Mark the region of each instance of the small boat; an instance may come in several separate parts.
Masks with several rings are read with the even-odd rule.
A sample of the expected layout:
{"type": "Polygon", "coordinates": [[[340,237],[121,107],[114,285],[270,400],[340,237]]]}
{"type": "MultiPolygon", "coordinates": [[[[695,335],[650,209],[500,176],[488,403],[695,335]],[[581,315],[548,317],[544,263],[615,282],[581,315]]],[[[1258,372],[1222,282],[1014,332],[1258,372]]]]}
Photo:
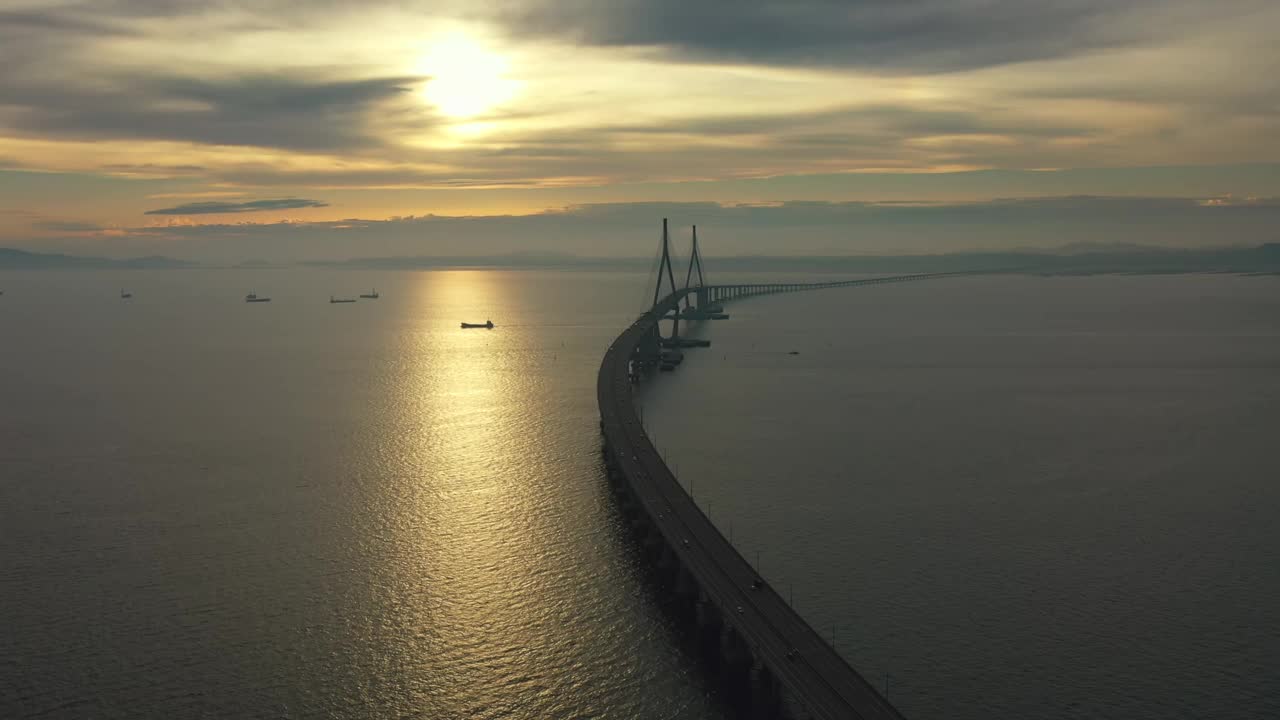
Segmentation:
{"type": "Polygon", "coordinates": [[[255,303],[270,302],[272,298],[266,297],[259,297],[255,292],[251,292],[245,296],[245,302],[251,303],[255,303]]]}
{"type": "Polygon", "coordinates": [[[359,297],[363,299],[377,299],[380,297],[375,287],[370,293],[364,294],[360,294],[359,297]]]}
{"type": "Polygon", "coordinates": [[[336,298],[332,295],[329,300],[330,304],[345,303],[353,303],[357,301],[352,298],[336,298]]]}
{"type": "Polygon", "coordinates": [[[130,299],[134,296],[131,292],[127,292],[121,288],[120,293],[120,299],[130,299]]]}
{"type": "Polygon", "coordinates": [[[480,328],[492,329],[494,325],[491,320],[489,320],[482,324],[476,323],[468,323],[464,322],[460,324],[462,329],[480,328]]]}

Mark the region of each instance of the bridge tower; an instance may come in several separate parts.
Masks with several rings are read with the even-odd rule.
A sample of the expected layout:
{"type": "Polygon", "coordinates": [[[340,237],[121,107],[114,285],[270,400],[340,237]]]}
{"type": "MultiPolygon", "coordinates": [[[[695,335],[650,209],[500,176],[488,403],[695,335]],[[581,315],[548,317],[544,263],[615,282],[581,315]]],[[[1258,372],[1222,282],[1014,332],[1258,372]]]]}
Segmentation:
{"type": "MultiPolygon", "coordinates": [[[[670,293],[675,293],[678,289],[675,284],[673,266],[669,248],[668,219],[663,217],[662,251],[661,260],[658,270],[658,276],[653,301],[653,306],[657,306],[659,301],[666,296],[662,293],[664,274],[670,285],[670,293]]],[[[679,306],[677,302],[673,318],[673,326],[671,338],[676,339],[679,335],[679,306]]]]}
{"type": "MultiPolygon", "coordinates": [[[[697,232],[697,225],[692,225],[692,250],[687,273],[685,288],[696,288],[697,300],[697,307],[699,311],[705,311],[707,304],[705,285],[705,280],[699,248],[697,232]],[[691,285],[695,268],[697,273],[697,285],[691,285]]],[[[692,311],[692,302],[689,294],[684,297],[686,314],[692,311]]]]}

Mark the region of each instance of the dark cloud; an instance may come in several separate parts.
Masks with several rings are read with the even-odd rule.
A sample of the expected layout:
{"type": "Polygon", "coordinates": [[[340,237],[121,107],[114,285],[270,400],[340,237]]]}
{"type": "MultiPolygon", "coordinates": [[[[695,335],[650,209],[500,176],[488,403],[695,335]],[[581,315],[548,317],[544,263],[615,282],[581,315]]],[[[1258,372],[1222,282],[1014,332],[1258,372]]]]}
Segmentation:
{"type": "MultiPolygon", "coordinates": [[[[101,78],[94,82],[74,80],[65,85],[11,82],[0,109],[0,125],[31,134],[79,139],[132,138],[319,151],[355,150],[382,146],[373,112],[404,96],[419,79],[406,76],[352,80],[326,80],[304,75],[260,75],[220,80],[170,76],[101,78]]],[[[397,113],[397,119],[428,124],[425,110],[412,117],[397,113]]]]}
{"type": "MultiPolygon", "coordinates": [[[[45,77],[57,71],[51,67],[75,55],[83,45],[96,39],[124,35],[129,32],[125,27],[108,19],[99,19],[91,13],[65,8],[54,7],[13,10],[0,10],[0,90],[19,78],[45,77]]],[[[0,94],[0,105],[5,102],[0,94]]]]}
{"type": "Polygon", "coordinates": [[[189,203],[172,207],[146,211],[146,215],[194,215],[240,213],[287,210],[292,209],[327,207],[328,203],[319,201],[299,198],[286,198],[238,202],[227,202],[213,201],[189,203]]]}
{"type": "Polygon", "coordinates": [[[6,34],[28,33],[33,32],[56,33],[114,34],[122,32],[120,28],[110,23],[87,17],[82,13],[69,12],[61,8],[38,9],[32,8],[20,10],[0,10],[0,26],[6,34]]]}
{"type": "Polygon", "coordinates": [[[1117,3],[1112,0],[794,0],[567,0],[535,0],[509,3],[502,15],[514,34],[542,33],[602,46],[659,47],[681,59],[696,61],[726,61],[781,65],[859,67],[883,71],[940,72],[964,70],[1016,62],[1061,57],[1127,43],[1156,24],[1141,21],[1144,10],[1162,11],[1166,20],[1172,15],[1165,2],[1146,0],[1117,3]]]}
{"type": "MultiPolygon", "coordinates": [[[[423,77],[351,77],[333,69],[227,74],[224,69],[202,72],[198,67],[185,68],[180,56],[171,65],[127,70],[111,64],[100,43],[135,35],[145,39],[138,16],[181,15],[208,17],[207,33],[212,37],[236,33],[216,11],[229,8],[225,3],[170,2],[165,0],[96,1],[90,4],[0,11],[0,134],[77,140],[140,139],[314,151],[352,151],[383,146],[383,129],[391,122],[421,127],[433,122],[420,103],[399,103],[423,77]]],[[[263,22],[283,19],[264,15],[263,22]]],[[[256,13],[270,12],[270,8],[258,7],[256,13]]]]}

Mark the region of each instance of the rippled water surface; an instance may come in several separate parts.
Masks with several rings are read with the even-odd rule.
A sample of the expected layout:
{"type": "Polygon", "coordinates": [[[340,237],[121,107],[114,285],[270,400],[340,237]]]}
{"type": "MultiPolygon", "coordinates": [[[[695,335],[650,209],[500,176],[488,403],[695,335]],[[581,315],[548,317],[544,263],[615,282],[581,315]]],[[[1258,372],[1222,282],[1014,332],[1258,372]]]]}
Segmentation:
{"type": "Polygon", "coordinates": [[[1261,720],[1280,715],[1280,278],[1230,276],[972,277],[758,298],[727,306],[732,319],[694,330],[714,339],[711,350],[690,352],[680,370],[646,390],[645,420],[669,462],[750,560],[758,553],[765,577],[794,596],[795,606],[871,680],[889,684],[890,699],[912,720],[972,718],[1232,718],[1261,720]]]}
{"type": "Polygon", "coordinates": [[[0,717],[701,718],[721,715],[642,574],[601,479],[594,372],[605,347],[634,313],[644,279],[617,274],[478,272],[360,274],[313,271],[168,271],[152,273],[10,273],[0,279],[0,547],[0,717]],[[353,294],[377,285],[382,299],[330,306],[329,294],[353,294]],[[458,330],[460,320],[498,323],[496,330],[458,330]],[[249,290],[274,297],[270,305],[241,302],[249,290]],[[122,285],[136,294],[130,303],[115,298],[122,285]]]}
{"type": "MultiPolygon", "coordinates": [[[[612,506],[601,475],[594,382],[601,353],[642,304],[644,277],[618,273],[467,271],[463,272],[226,271],[0,273],[0,678],[0,717],[717,718],[726,714],[682,644],[612,506]],[[382,299],[330,306],[326,299],[375,286],[382,299]],[[457,323],[490,318],[497,329],[460,331],[457,323]],[[248,290],[275,297],[271,304],[243,304],[248,290]]],[[[844,654],[912,718],[1274,718],[1280,710],[1280,454],[1280,282],[1276,278],[1192,277],[978,277],[760,298],[728,306],[733,319],[694,329],[714,342],[643,391],[650,430],[713,518],[844,654]]]]}

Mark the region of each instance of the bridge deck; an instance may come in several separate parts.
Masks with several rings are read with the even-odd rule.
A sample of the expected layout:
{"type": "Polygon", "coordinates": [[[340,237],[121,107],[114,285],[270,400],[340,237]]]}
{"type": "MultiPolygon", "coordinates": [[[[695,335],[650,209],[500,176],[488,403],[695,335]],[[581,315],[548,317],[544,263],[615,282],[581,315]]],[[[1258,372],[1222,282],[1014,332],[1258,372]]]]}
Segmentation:
{"type": "MultiPolygon", "coordinates": [[[[752,590],[757,573],[694,503],[662,459],[640,423],[633,397],[629,371],[632,354],[663,316],[677,307],[684,296],[697,290],[687,289],[673,292],[623,332],[606,352],[598,376],[598,395],[603,433],[630,488],[652,523],[709,600],[718,607],[725,623],[738,632],[757,660],[767,667],[801,707],[816,718],[901,719],[901,715],[768,585],[752,590]],[[798,651],[793,658],[786,657],[792,649],[798,651]]],[[[711,296],[725,299],[778,292],[921,279],[934,276],[915,275],[833,283],[735,286],[715,286],[711,296]]]]}

